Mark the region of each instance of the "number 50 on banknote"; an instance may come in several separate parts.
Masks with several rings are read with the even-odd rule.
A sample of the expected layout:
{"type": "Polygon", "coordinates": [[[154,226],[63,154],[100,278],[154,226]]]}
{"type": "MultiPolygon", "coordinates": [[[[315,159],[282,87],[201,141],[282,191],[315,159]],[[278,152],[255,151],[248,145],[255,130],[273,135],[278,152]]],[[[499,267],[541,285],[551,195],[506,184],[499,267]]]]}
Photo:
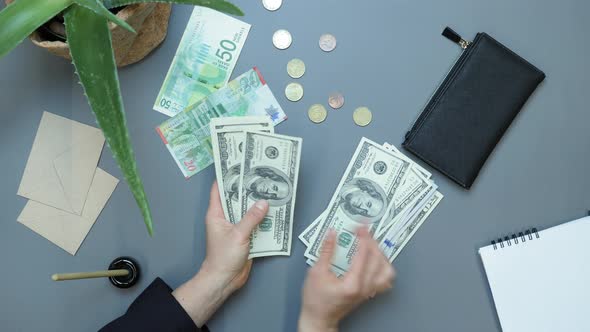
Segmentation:
{"type": "Polygon", "coordinates": [[[153,107],[157,111],[172,117],[181,112],[188,106],[198,102],[226,85],[234,68],[250,29],[250,25],[234,18],[205,7],[195,7],[186,28],[169,70],[153,107]]]}

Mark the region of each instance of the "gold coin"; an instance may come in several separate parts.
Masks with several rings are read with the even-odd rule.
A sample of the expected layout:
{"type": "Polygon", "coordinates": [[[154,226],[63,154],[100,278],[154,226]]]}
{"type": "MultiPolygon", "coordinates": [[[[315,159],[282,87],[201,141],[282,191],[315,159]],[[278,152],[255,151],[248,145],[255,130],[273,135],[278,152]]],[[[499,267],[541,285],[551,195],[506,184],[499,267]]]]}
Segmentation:
{"type": "Polygon", "coordinates": [[[354,111],[353,116],[354,123],[362,127],[366,126],[371,123],[372,119],[372,112],[366,107],[359,107],[354,111]]]}
{"type": "Polygon", "coordinates": [[[329,95],[328,104],[334,109],[338,109],[342,107],[344,104],[344,97],[342,93],[338,92],[334,92],[329,95]]]}
{"type": "Polygon", "coordinates": [[[302,84],[296,83],[289,83],[285,89],[285,94],[287,99],[293,102],[296,102],[302,99],[304,93],[302,84]]]}
{"type": "Polygon", "coordinates": [[[304,74],[306,70],[305,64],[302,60],[298,59],[293,59],[288,62],[287,67],[287,71],[290,77],[297,79],[302,77],[304,74]]]}
{"type": "Polygon", "coordinates": [[[324,121],[327,117],[327,111],[323,105],[319,104],[314,104],[309,108],[308,112],[308,116],[311,121],[317,124],[318,124],[324,121]]]}

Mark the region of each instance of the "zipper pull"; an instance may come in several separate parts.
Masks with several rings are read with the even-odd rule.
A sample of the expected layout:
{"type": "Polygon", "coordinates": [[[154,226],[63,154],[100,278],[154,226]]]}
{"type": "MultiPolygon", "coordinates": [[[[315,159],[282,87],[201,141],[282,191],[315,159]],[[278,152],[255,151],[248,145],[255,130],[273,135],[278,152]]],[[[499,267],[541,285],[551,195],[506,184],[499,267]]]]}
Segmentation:
{"type": "Polygon", "coordinates": [[[447,27],[443,30],[442,35],[453,42],[457,44],[463,49],[467,49],[471,42],[463,39],[459,34],[450,28],[448,27],[447,27]]]}

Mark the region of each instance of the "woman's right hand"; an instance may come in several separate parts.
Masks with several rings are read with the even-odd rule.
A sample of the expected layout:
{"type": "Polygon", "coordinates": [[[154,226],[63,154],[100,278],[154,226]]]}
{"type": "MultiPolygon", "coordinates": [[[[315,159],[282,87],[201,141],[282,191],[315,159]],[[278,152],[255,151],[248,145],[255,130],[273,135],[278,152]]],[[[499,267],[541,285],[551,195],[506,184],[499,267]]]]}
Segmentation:
{"type": "Polygon", "coordinates": [[[347,273],[340,279],[331,271],[331,261],[335,248],[336,234],[332,229],[324,242],[319,259],[315,265],[309,271],[303,289],[302,307],[299,322],[299,332],[323,331],[337,331],[339,322],[348,314],[360,304],[380,293],[391,288],[396,272],[378,247],[377,243],[371,236],[365,226],[357,231],[359,242],[359,248],[347,273]]]}

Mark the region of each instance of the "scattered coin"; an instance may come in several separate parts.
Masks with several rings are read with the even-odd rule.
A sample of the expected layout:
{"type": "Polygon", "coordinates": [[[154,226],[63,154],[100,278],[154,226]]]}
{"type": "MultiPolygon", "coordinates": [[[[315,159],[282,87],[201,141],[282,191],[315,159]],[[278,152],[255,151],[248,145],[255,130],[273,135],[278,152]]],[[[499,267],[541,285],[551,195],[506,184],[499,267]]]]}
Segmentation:
{"type": "Polygon", "coordinates": [[[273,43],[276,48],[282,50],[289,48],[292,43],[292,37],[289,31],[282,29],[276,31],[273,35],[273,43]]]}
{"type": "Polygon", "coordinates": [[[353,116],[354,123],[362,127],[366,126],[371,123],[372,119],[372,112],[366,107],[359,107],[354,111],[353,116]]]}
{"type": "Polygon", "coordinates": [[[329,95],[328,104],[334,109],[338,109],[342,107],[344,104],[344,97],[342,93],[338,92],[334,92],[329,95]]]}
{"type": "Polygon", "coordinates": [[[302,85],[298,83],[292,83],[288,84],[285,90],[285,94],[288,100],[293,101],[291,102],[296,102],[302,99],[304,93],[302,85]]]}
{"type": "Polygon", "coordinates": [[[320,36],[319,45],[322,50],[326,52],[330,52],[334,50],[336,47],[337,41],[334,35],[330,34],[324,34],[320,36]]]}
{"type": "Polygon", "coordinates": [[[282,5],[282,0],[262,0],[262,3],[265,9],[271,11],[275,11],[279,9],[282,5]]]}
{"type": "Polygon", "coordinates": [[[308,116],[311,121],[317,124],[322,123],[320,122],[326,121],[325,120],[327,116],[327,111],[323,105],[319,104],[314,104],[309,108],[308,112],[308,116]]]}
{"type": "Polygon", "coordinates": [[[305,64],[302,60],[298,59],[294,59],[290,60],[287,65],[287,71],[290,77],[297,79],[302,77],[304,74],[306,69],[305,64]]]}

